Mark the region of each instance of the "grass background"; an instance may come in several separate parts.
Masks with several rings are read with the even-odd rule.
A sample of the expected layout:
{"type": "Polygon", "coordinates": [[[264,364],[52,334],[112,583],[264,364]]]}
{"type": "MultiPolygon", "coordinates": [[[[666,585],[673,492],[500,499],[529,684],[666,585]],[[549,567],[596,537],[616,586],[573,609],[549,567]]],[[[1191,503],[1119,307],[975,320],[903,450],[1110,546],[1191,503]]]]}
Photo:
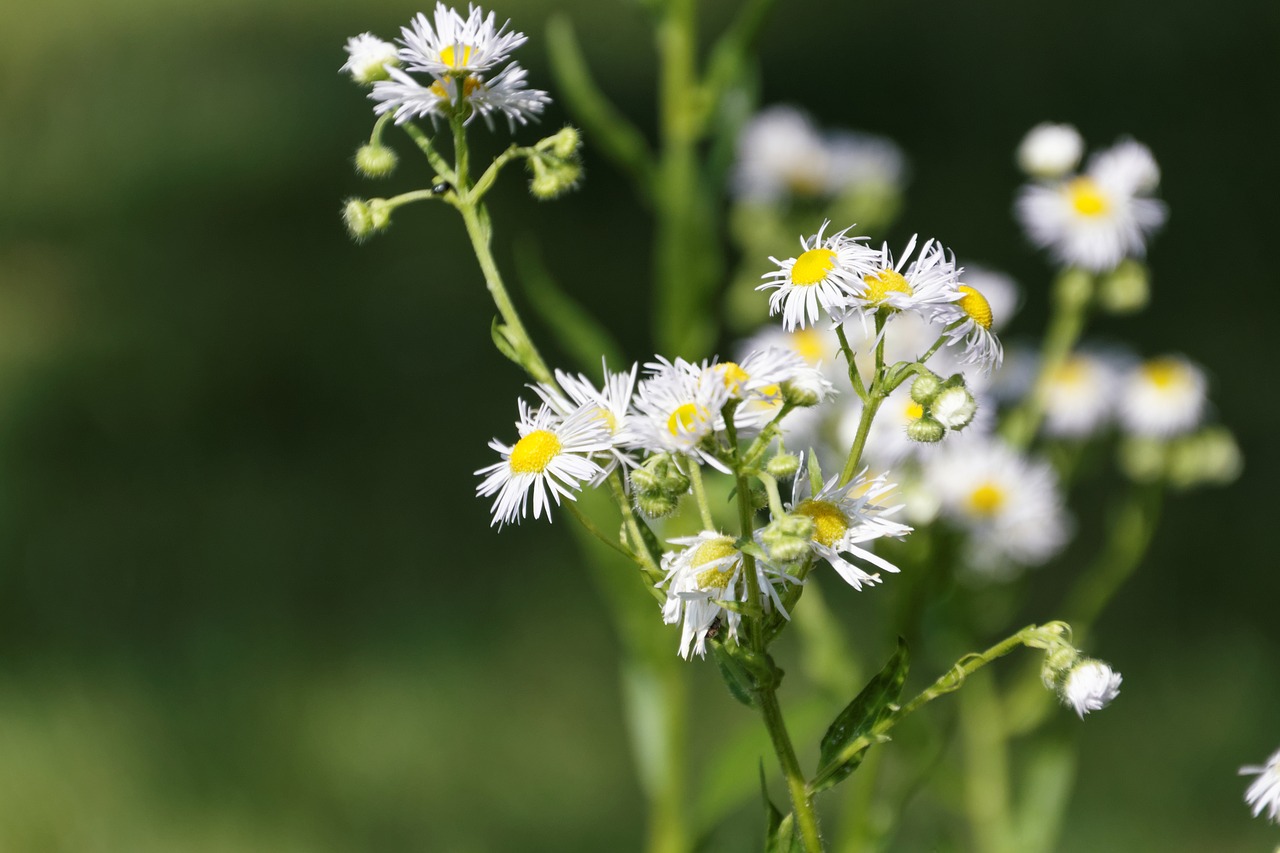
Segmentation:
{"type": "MultiPolygon", "coordinates": [[[[508,431],[522,379],[486,343],[491,311],[457,220],[435,206],[403,211],[390,234],[356,248],[337,219],[343,197],[382,192],[352,175],[348,160],[370,125],[369,104],[339,72],[345,38],[368,29],[388,38],[419,9],[396,2],[55,0],[0,9],[0,851],[461,851],[637,849],[643,820],[620,720],[614,645],[605,616],[563,526],[528,525],[492,535],[471,472],[491,459],[484,442],[508,431]]],[[[1127,132],[1151,145],[1161,163],[1171,220],[1154,247],[1155,303],[1140,317],[1102,323],[1100,333],[1152,353],[1181,350],[1207,365],[1219,417],[1240,435],[1248,466],[1236,487],[1173,497],[1151,556],[1100,625],[1093,643],[1125,673],[1124,698],[1082,725],[1082,764],[1063,850],[1269,851],[1280,831],[1248,816],[1235,770],[1280,746],[1280,588],[1269,531],[1278,464],[1271,434],[1278,415],[1272,373],[1277,114],[1262,86],[1273,70],[1280,7],[1268,2],[1082,2],[1060,5],[920,1],[828,8],[792,2],[774,12],[761,45],[764,101],[802,99],[822,122],[890,134],[915,167],[903,224],[1012,272],[1029,291],[1019,329],[1034,330],[1044,315],[1044,267],[1011,224],[1012,150],[1025,129],[1042,119],[1073,120],[1095,146],[1127,132]]],[[[510,182],[494,204],[500,236],[536,238],[557,275],[588,305],[621,326],[630,357],[650,355],[644,329],[647,223],[626,201],[621,181],[587,148],[588,182],[566,201],[538,206],[510,182]]],[[[653,60],[639,9],[625,2],[512,2],[497,11],[532,37],[520,55],[536,87],[553,89],[540,32],[552,12],[571,13],[600,80],[642,127],[652,127],[653,60]]],[[[739,712],[702,666],[707,714],[726,719],[739,712]]],[[[426,166],[407,159],[394,185],[425,184],[426,166]]],[[[707,3],[708,21],[724,21],[729,4],[707,3]]],[[[832,590],[833,607],[861,604],[832,590]]]]}

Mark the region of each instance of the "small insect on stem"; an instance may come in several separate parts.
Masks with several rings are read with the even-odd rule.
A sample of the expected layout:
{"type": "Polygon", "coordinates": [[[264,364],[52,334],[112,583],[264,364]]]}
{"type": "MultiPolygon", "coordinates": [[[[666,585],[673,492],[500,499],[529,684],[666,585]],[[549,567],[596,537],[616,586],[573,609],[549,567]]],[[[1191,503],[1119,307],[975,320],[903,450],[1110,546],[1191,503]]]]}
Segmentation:
{"type": "Polygon", "coordinates": [[[451,184],[447,182],[442,181],[437,183],[431,187],[431,192],[436,195],[443,195],[454,190],[451,184]]]}

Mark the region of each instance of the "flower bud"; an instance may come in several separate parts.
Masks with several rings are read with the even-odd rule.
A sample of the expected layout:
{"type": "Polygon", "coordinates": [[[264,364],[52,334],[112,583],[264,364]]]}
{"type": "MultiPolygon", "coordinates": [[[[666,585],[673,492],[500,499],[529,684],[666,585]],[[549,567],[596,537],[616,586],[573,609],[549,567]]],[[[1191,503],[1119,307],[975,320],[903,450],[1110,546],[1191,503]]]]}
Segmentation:
{"type": "Polygon", "coordinates": [[[371,86],[374,82],[391,78],[386,68],[399,66],[398,51],[394,44],[381,40],[369,33],[365,33],[347,40],[345,48],[349,58],[340,70],[348,72],[354,81],[362,85],[371,86]]]}
{"type": "Polygon", "coordinates": [[[558,197],[575,188],[583,172],[580,164],[570,161],[547,160],[541,157],[534,156],[529,158],[528,162],[534,174],[529,185],[531,194],[540,200],[550,200],[558,197]]]}
{"type": "Polygon", "coordinates": [[[1087,304],[1093,295],[1094,287],[1094,276],[1087,271],[1077,268],[1069,268],[1059,275],[1054,284],[1054,292],[1056,299],[1065,306],[1072,307],[1078,307],[1087,304]]]}
{"type": "Polygon", "coordinates": [[[673,514],[678,506],[678,497],[662,491],[646,491],[636,490],[634,494],[634,504],[647,518],[654,519],[662,518],[673,514]]]}
{"type": "Polygon", "coordinates": [[[941,441],[946,433],[944,425],[927,414],[909,423],[907,429],[908,438],[913,441],[921,443],[935,443],[941,441]]]}
{"type": "Polygon", "coordinates": [[[785,453],[778,453],[766,463],[766,473],[778,480],[787,479],[795,475],[799,468],[799,458],[795,454],[785,453]]]}
{"type": "Polygon", "coordinates": [[[368,177],[375,178],[385,177],[391,175],[398,165],[398,158],[393,150],[380,144],[371,143],[360,147],[357,151],[354,160],[357,171],[368,177]]]}
{"type": "Polygon", "coordinates": [[[1029,176],[1041,178],[1061,178],[1077,166],[1082,156],[1084,148],[1083,141],[1079,133],[1072,125],[1044,123],[1033,128],[1021,142],[1017,151],[1018,166],[1029,176]]]}
{"type": "Polygon", "coordinates": [[[1098,285],[1098,303],[1106,311],[1113,314],[1128,314],[1142,310],[1148,304],[1150,295],[1149,272],[1145,265],[1133,259],[1129,259],[1124,261],[1111,272],[1102,277],[1098,285]]]}
{"type": "Polygon", "coordinates": [[[1130,437],[1122,441],[1118,449],[1118,463],[1122,471],[1133,481],[1141,483],[1150,483],[1161,479],[1165,472],[1168,460],[1168,444],[1158,439],[1141,437],[1130,437]]]}
{"type": "Polygon", "coordinates": [[[1206,428],[1198,433],[1173,441],[1170,446],[1167,475],[1171,486],[1184,489],[1209,484],[1226,484],[1238,477],[1242,467],[1242,459],[1239,448],[1230,432],[1223,428],[1206,428]]]}
{"type": "Polygon", "coordinates": [[[930,373],[918,376],[911,385],[910,394],[913,401],[924,407],[928,407],[942,388],[942,381],[937,375],[930,373]]]}
{"type": "Polygon", "coordinates": [[[834,386],[822,376],[819,371],[806,369],[798,372],[795,376],[781,383],[780,389],[785,402],[795,407],[806,408],[818,405],[834,394],[834,386]]]}
{"type": "Polygon", "coordinates": [[[558,158],[562,160],[568,160],[576,156],[581,145],[581,136],[578,130],[571,126],[567,125],[554,135],[541,140],[534,146],[539,150],[549,150],[558,158]]]}
{"type": "Polygon", "coordinates": [[[810,552],[815,527],[813,519],[801,514],[791,513],[774,520],[760,531],[760,541],[771,558],[780,562],[793,562],[802,558],[810,552]]]}
{"type": "Polygon", "coordinates": [[[958,431],[964,429],[972,422],[978,407],[976,400],[964,386],[954,386],[945,388],[934,398],[929,414],[947,428],[958,431]]]}
{"type": "Polygon", "coordinates": [[[349,199],[344,207],[343,220],[350,234],[357,242],[361,242],[375,233],[386,229],[390,223],[391,206],[383,199],[372,199],[367,201],[359,199],[349,199]]]}
{"type": "Polygon", "coordinates": [[[1059,695],[1064,704],[1074,708],[1081,719],[1087,713],[1104,708],[1118,696],[1122,678],[1120,674],[1113,671],[1109,665],[1101,661],[1087,658],[1075,664],[1063,680],[1059,695]]]}

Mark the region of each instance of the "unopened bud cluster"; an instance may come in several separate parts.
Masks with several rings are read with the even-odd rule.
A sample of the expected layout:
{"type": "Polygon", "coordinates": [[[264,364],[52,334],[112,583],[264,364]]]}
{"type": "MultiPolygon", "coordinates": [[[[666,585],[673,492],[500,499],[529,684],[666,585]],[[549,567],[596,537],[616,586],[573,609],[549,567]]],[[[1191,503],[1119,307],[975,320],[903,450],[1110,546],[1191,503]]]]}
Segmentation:
{"type": "Polygon", "coordinates": [[[631,472],[630,477],[635,505],[645,516],[656,519],[672,515],[678,507],[679,498],[688,492],[691,484],[690,478],[679,468],[671,454],[661,453],[652,456],[631,472]]]}
{"type": "Polygon", "coordinates": [[[582,167],[580,157],[581,136],[575,127],[567,126],[557,133],[536,143],[527,161],[527,165],[532,174],[529,187],[532,195],[541,200],[548,200],[556,198],[575,188],[582,177],[582,167]]]}
{"type": "Polygon", "coordinates": [[[1119,695],[1122,677],[1105,662],[1084,656],[1072,645],[1069,627],[1061,623],[1051,623],[1034,639],[1027,642],[1030,646],[1043,649],[1045,653],[1041,676],[1046,687],[1055,691],[1063,704],[1075,710],[1081,718],[1087,713],[1103,709],[1119,695]]]}
{"type": "Polygon", "coordinates": [[[919,376],[911,385],[911,396],[914,402],[921,406],[922,414],[908,425],[907,434],[911,440],[922,443],[935,443],[942,440],[947,430],[961,431],[973,421],[977,411],[977,401],[967,389],[963,375],[956,374],[944,381],[935,374],[927,373],[919,376]]]}
{"type": "Polygon", "coordinates": [[[392,206],[386,199],[379,198],[364,200],[352,198],[348,200],[344,206],[343,215],[344,222],[350,234],[357,242],[361,242],[374,234],[383,231],[390,226],[392,206]]]}
{"type": "Polygon", "coordinates": [[[815,526],[813,519],[805,515],[797,513],[788,513],[765,526],[760,532],[760,541],[771,559],[784,563],[790,563],[802,559],[811,552],[815,526]]]}

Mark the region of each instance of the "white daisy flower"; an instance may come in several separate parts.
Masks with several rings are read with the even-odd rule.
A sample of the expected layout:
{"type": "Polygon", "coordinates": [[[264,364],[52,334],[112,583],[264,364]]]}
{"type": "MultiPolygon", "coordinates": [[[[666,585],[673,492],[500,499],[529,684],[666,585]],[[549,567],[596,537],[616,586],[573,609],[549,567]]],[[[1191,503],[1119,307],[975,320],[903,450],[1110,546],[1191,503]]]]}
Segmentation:
{"type": "Polygon", "coordinates": [[[1206,377],[1200,368],[1185,358],[1170,355],[1147,361],[1130,371],[1123,381],[1119,394],[1119,418],[1123,427],[1132,434],[1145,437],[1168,438],[1189,432],[1201,423],[1206,406],[1206,377]]]}
{"type": "Polygon", "coordinates": [[[1038,565],[1048,560],[1067,543],[1068,523],[1055,472],[1047,463],[1025,457],[997,440],[975,440],[941,449],[938,453],[923,457],[925,481],[939,498],[941,515],[966,532],[969,538],[969,561],[976,570],[995,576],[1009,574],[1010,562],[1022,565],[1038,565]]]}
{"type": "Polygon", "coordinates": [[[887,518],[900,510],[900,506],[885,507],[876,503],[897,489],[882,476],[868,479],[865,471],[843,486],[838,485],[839,474],[828,480],[816,495],[804,496],[811,488],[802,460],[801,471],[793,480],[792,499],[786,510],[809,517],[815,524],[811,547],[815,555],[826,560],[849,585],[860,591],[863,585],[874,585],[882,580],[878,573],[872,574],[842,556],[847,553],[884,571],[897,573],[900,569],[860,545],[884,537],[901,538],[911,532],[911,528],[887,518]]]}
{"type": "Polygon", "coordinates": [[[890,139],[865,133],[849,131],[838,131],[826,135],[829,192],[834,196],[859,187],[879,187],[895,190],[900,190],[907,180],[907,163],[901,149],[890,139]]]}
{"type": "Polygon", "coordinates": [[[600,468],[589,456],[609,450],[610,444],[603,422],[593,407],[582,407],[561,420],[549,406],[542,406],[535,412],[521,399],[517,429],[521,437],[513,446],[507,446],[495,439],[488,445],[502,455],[503,460],[474,472],[485,479],[477,488],[477,496],[497,495],[492,505],[493,518],[490,526],[516,522],[527,514],[529,492],[533,491],[533,517],[538,519],[545,511],[550,522],[551,499],[558,505],[562,497],[571,500],[583,481],[592,479],[600,473],[600,468]]]}
{"type": "Polygon", "coordinates": [[[989,304],[993,318],[991,330],[998,333],[1006,326],[1019,309],[1021,300],[1020,288],[1013,278],[1004,273],[974,264],[966,264],[963,278],[964,282],[981,293],[989,304]]]}
{"type": "Polygon", "coordinates": [[[665,452],[698,458],[719,470],[729,473],[727,467],[702,445],[705,440],[724,427],[721,411],[730,396],[729,387],[722,377],[700,365],[690,363],[678,358],[673,363],[659,357],[658,362],[645,365],[650,375],[639,386],[633,402],[633,412],[629,419],[632,446],[653,452],[665,452]]]}
{"type": "Polygon", "coordinates": [[[1087,713],[1099,710],[1110,704],[1119,695],[1122,676],[1105,663],[1094,659],[1084,659],[1074,665],[1063,681],[1060,694],[1063,703],[1073,708],[1081,719],[1087,713]]]}
{"type": "Polygon", "coordinates": [[[956,301],[937,304],[929,312],[931,321],[944,327],[949,346],[964,343],[964,350],[959,359],[963,363],[974,364],[987,373],[999,367],[1003,359],[1003,347],[993,331],[994,315],[990,304],[982,292],[967,284],[961,283],[957,288],[960,295],[956,301]]]}
{"type": "Polygon", "coordinates": [[[1107,359],[1085,352],[1076,352],[1067,358],[1059,367],[1044,377],[1044,433],[1054,437],[1075,439],[1086,438],[1094,434],[1106,424],[1115,408],[1117,379],[1114,367],[1107,359]]]}
{"type": "Polygon", "coordinates": [[[815,368],[810,366],[802,356],[791,350],[779,346],[750,352],[739,362],[716,362],[705,368],[725,384],[731,398],[743,401],[734,413],[735,426],[748,434],[762,428],[776,417],[784,401],[784,384],[810,392],[818,404],[834,395],[834,386],[815,368]]]}
{"type": "Polygon", "coordinates": [[[1068,124],[1041,123],[1029,131],[1020,144],[1017,153],[1018,166],[1028,175],[1039,178],[1058,178],[1075,169],[1083,155],[1084,142],[1076,128],[1068,124]]]}
{"type": "Polygon", "coordinates": [[[827,151],[820,133],[805,113],[791,106],[779,105],[762,110],[743,127],[737,142],[737,158],[734,168],[731,185],[736,196],[750,201],[773,202],[790,195],[805,197],[818,195],[825,191],[829,179],[827,151]]]}
{"type": "Polygon", "coordinates": [[[756,290],[778,289],[770,297],[770,315],[782,313],[784,328],[788,331],[818,323],[823,311],[834,317],[843,313],[860,279],[874,270],[878,254],[854,238],[845,237],[849,228],[824,239],[823,233],[830,222],[824,222],[818,233],[809,239],[801,238],[802,253],[796,258],[781,260],[770,258],[780,268],[763,276],[767,281],[756,290]]]}
{"type": "Polygon", "coordinates": [[[1259,776],[1250,785],[1245,794],[1246,803],[1252,807],[1253,816],[1257,817],[1265,811],[1272,823],[1280,823],[1280,750],[1276,750],[1268,759],[1264,765],[1240,767],[1239,775],[1255,775],[1259,776]]]}
{"type": "Polygon", "coordinates": [[[523,33],[505,31],[509,21],[498,28],[492,11],[486,18],[479,7],[471,5],[466,19],[442,3],[437,3],[433,25],[423,13],[419,13],[407,28],[402,28],[400,57],[409,71],[424,71],[434,76],[467,75],[487,70],[503,62],[514,49],[524,44],[527,39],[523,33]]]}
{"type": "MultiPolygon", "coordinates": [[[[717,621],[725,629],[728,637],[736,642],[741,615],[723,606],[722,602],[737,602],[746,600],[742,554],[734,545],[734,538],[709,529],[691,537],[672,539],[672,543],[684,546],[682,550],[663,554],[662,567],[667,574],[657,586],[666,586],[668,598],[663,608],[664,624],[683,622],[678,653],[687,660],[693,652],[705,657],[707,638],[717,621]]],[[[797,581],[756,560],[757,585],[762,595],[762,607],[769,613],[775,607],[786,616],[776,584],[797,581]]]]}
{"type": "Polygon", "coordinates": [[[366,85],[388,78],[387,67],[399,65],[396,46],[367,33],[348,39],[345,49],[349,57],[340,70],[350,74],[355,82],[366,85]]]}
{"type": "Polygon", "coordinates": [[[375,82],[369,97],[378,102],[374,109],[376,115],[394,111],[395,121],[398,125],[412,118],[430,118],[433,122],[450,114],[457,102],[458,86],[462,86],[462,97],[473,108],[468,121],[479,114],[492,129],[492,118],[496,113],[506,116],[512,129],[517,123],[524,124],[541,113],[550,100],[544,91],[523,88],[527,72],[516,63],[512,63],[487,82],[474,74],[463,78],[448,77],[437,79],[425,86],[398,68],[387,68],[391,80],[375,82]]]}
{"type": "Polygon", "coordinates": [[[1164,204],[1148,196],[1158,181],[1159,171],[1148,149],[1134,141],[1123,141],[1113,148],[1095,155],[1084,173],[1058,182],[1027,185],[1020,192],[1015,206],[1018,217],[1032,242],[1049,250],[1059,262],[1097,272],[1110,271],[1127,257],[1140,257],[1145,255],[1145,239],[1162,225],[1166,216],[1164,204]]]}
{"type": "Polygon", "coordinates": [[[591,409],[603,425],[609,441],[608,458],[591,485],[598,485],[610,473],[618,467],[634,467],[636,463],[626,451],[633,441],[628,428],[631,402],[635,385],[638,366],[633,364],[629,372],[611,373],[602,361],[603,384],[599,391],[584,374],[572,375],[559,370],[555,370],[555,378],[563,393],[545,384],[532,386],[545,403],[552,408],[559,417],[566,418],[580,408],[591,409]]]}
{"type": "Polygon", "coordinates": [[[954,258],[942,245],[933,240],[926,241],[912,261],[919,235],[913,235],[896,263],[887,243],[875,254],[870,268],[857,282],[847,304],[850,312],[858,314],[865,325],[880,309],[892,312],[932,310],[941,305],[954,302],[961,298],[958,279],[963,270],[956,266],[954,258]]]}

